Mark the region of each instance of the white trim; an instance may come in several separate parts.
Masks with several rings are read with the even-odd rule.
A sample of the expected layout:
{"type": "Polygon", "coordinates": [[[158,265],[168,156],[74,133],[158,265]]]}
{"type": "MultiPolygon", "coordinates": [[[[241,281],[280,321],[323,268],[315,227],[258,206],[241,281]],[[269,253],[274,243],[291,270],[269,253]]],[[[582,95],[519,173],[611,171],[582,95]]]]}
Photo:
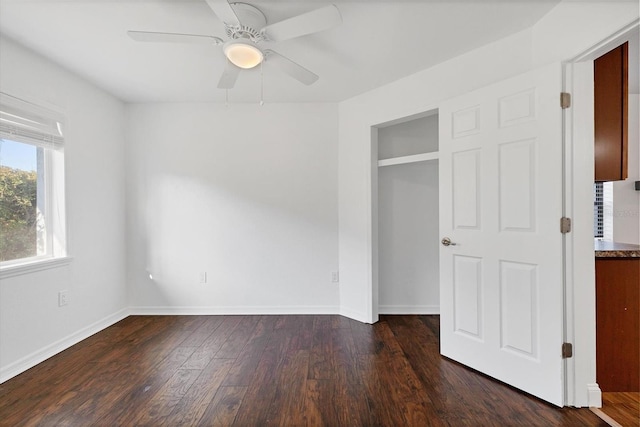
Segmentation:
{"type": "Polygon", "coordinates": [[[592,60],[601,56],[605,53],[628,40],[628,39],[633,32],[637,31],[640,26],[640,19],[637,19],[627,25],[582,53],[571,59],[567,62],[581,62],[587,60],[592,60]]]}
{"type": "Polygon", "coordinates": [[[62,351],[99,332],[129,316],[129,310],[125,308],[69,335],[26,356],[0,369],[0,384],[27,370],[62,351]]]}
{"type": "Polygon", "coordinates": [[[587,384],[588,402],[588,406],[598,408],[602,407],[602,392],[597,383],[593,383],[591,384],[587,384]]]}
{"type": "Polygon", "coordinates": [[[440,315],[440,305],[379,305],[379,314],[404,315],[440,315]]]}
{"type": "Polygon", "coordinates": [[[575,357],[566,359],[567,372],[566,405],[577,407],[589,406],[587,386],[596,381],[595,360],[596,356],[595,341],[595,263],[593,241],[593,191],[591,190],[594,177],[593,116],[593,76],[592,65],[588,63],[568,63],[566,71],[566,89],[572,93],[572,107],[566,112],[566,136],[566,216],[572,218],[572,232],[566,236],[566,290],[565,299],[567,342],[573,343],[575,357]]]}
{"type": "Polygon", "coordinates": [[[14,265],[8,265],[0,267],[0,279],[3,279],[49,269],[57,268],[68,265],[73,261],[72,257],[64,256],[62,257],[41,259],[14,265]]]}
{"type": "Polygon", "coordinates": [[[364,323],[371,324],[376,322],[377,320],[372,321],[367,317],[366,313],[355,311],[345,307],[341,307],[338,314],[345,317],[364,323]]]}
{"type": "MultiPolygon", "coordinates": [[[[574,287],[573,232],[571,236],[563,235],[563,341],[573,344],[575,350],[580,346],[575,339],[574,287]]],[[[573,215],[574,162],[573,153],[573,114],[575,107],[568,110],[564,109],[562,113],[563,125],[562,135],[563,147],[563,174],[562,179],[563,187],[562,216],[575,219],[573,215]]],[[[576,357],[565,359],[563,364],[564,376],[564,406],[575,406],[576,398],[576,357]]],[[[562,91],[572,93],[573,77],[573,63],[563,63],[562,72],[562,91]]]]}
{"type": "Polygon", "coordinates": [[[426,153],[392,158],[380,160],[378,162],[378,166],[380,167],[396,165],[412,163],[425,161],[436,160],[439,158],[439,152],[432,152],[426,153]]]}
{"type": "Polygon", "coordinates": [[[367,283],[372,284],[366,288],[367,306],[366,305],[367,314],[365,323],[376,323],[379,319],[379,258],[378,195],[378,146],[379,128],[371,125],[370,132],[369,153],[370,157],[367,178],[368,181],[366,186],[370,191],[365,193],[370,211],[367,219],[369,232],[367,236],[367,247],[372,249],[367,260],[369,265],[367,269],[368,277],[367,283]]]}
{"type": "Polygon", "coordinates": [[[130,315],[294,315],[298,314],[313,315],[336,315],[341,314],[339,306],[138,306],[136,307],[130,307],[130,315]]]}

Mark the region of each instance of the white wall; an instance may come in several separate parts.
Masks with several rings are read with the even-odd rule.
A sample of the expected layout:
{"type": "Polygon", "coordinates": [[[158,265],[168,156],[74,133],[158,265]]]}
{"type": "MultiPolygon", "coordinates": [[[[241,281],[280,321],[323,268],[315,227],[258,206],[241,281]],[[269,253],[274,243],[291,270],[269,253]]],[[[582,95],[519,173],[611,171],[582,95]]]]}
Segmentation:
{"type": "Polygon", "coordinates": [[[438,122],[438,114],[430,112],[430,114],[424,117],[420,117],[407,121],[378,128],[378,160],[426,153],[437,152],[439,147],[438,122]]]}
{"type": "Polygon", "coordinates": [[[63,69],[4,38],[0,38],[0,91],[33,100],[40,100],[43,104],[56,107],[66,114],[65,157],[69,254],[73,259],[68,265],[18,276],[2,278],[0,285],[0,382],[12,376],[125,316],[127,304],[127,293],[125,281],[124,188],[124,108],[122,103],[63,69]],[[58,290],[69,290],[69,306],[58,307],[58,290]]]}
{"type": "Polygon", "coordinates": [[[128,215],[129,255],[128,278],[133,313],[337,313],[339,309],[338,284],[331,283],[331,271],[338,271],[337,198],[337,106],[333,104],[272,104],[260,105],[169,104],[165,105],[133,105],[128,108],[128,215]],[[199,273],[207,271],[207,284],[199,283],[199,273]]]}
{"type": "Polygon", "coordinates": [[[438,160],[431,161],[389,166],[380,168],[378,178],[379,269],[379,313],[384,314],[439,314],[439,285],[438,160]]]}
{"type": "MultiPolygon", "coordinates": [[[[378,254],[379,312],[386,314],[439,314],[439,245],[438,160],[378,167],[378,254]]],[[[378,129],[378,158],[382,159],[438,151],[438,115],[437,114],[378,129]]]]}
{"type": "Polygon", "coordinates": [[[550,62],[570,60],[594,46],[628,24],[638,19],[638,11],[639,5],[637,0],[599,0],[589,1],[564,0],[532,27],[533,37],[533,60],[536,65],[543,65],[550,62]]]}

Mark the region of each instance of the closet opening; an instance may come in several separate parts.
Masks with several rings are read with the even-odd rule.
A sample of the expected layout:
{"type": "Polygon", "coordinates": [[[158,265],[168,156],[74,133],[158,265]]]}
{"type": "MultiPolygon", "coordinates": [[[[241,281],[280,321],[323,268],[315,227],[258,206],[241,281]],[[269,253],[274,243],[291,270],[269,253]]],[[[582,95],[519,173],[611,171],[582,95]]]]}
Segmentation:
{"type": "Polygon", "coordinates": [[[379,314],[439,314],[439,194],[438,161],[438,111],[433,110],[416,117],[412,117],[400,122],[378,126],[373,136],[374,170],[373,169],[374,223],[373,237],[377,240],[377,249],[374,253],[374,282],[377,275],[377,306],[379,314]]]}

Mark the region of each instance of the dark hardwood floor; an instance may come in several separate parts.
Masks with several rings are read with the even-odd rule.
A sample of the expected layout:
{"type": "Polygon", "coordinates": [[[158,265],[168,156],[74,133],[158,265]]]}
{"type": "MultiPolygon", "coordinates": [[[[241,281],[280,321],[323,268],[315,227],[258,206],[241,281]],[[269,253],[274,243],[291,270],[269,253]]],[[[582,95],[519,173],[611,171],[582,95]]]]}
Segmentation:
{"type": "Polygon", "coordinates": [[[217,426],[608,426],[588,409],[556,408],[439,356],[438,316],[383,316],[376,325],[367,325],[338,316],[131,316],[0,385],[0,425],[5,426],[138,426],[173,426],[192,425],[217,426]]]}

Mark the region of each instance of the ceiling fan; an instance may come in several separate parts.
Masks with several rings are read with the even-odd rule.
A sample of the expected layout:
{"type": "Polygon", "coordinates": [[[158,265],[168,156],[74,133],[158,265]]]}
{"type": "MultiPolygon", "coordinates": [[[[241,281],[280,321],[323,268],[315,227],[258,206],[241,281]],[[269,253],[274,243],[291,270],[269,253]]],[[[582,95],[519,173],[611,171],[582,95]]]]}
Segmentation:
{"type": "Polygon", "coordinates": [[[192,43],[222,45],[227,62],[217,87],[224,90],[233,88],[241,70],[254,68],[264,62],[278,66],[282,71],[308,86],[318,80],[317,75],[282,55],[270,49],[264,49],[259,46],[263,42],[277,42],[329,29],[342,23],[341,15],[336,5],[329,5],[267,26],[267,18],[256,6],[241,2],[229,3],[225,0],[205,0],[208,5],[224,24],[228,42],[216,36],[142,31],[128,31],[127,34],[134,40],[144,42],[159,42],[192,43]]]}

